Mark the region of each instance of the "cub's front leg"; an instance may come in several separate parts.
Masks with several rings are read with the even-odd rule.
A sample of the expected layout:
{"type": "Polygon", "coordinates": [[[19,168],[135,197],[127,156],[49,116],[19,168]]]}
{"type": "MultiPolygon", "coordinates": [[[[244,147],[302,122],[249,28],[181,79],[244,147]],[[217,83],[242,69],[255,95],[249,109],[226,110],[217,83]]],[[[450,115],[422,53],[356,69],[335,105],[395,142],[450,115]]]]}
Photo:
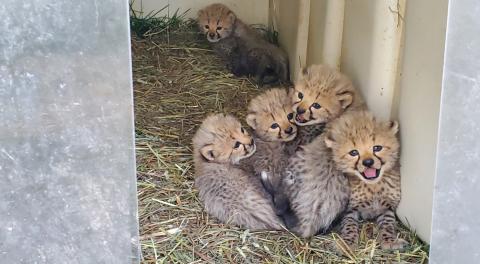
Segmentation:
{"type": "Polygon", "coordinates": [[[226,67],[230,72],[234,73],[234,71],[235,67],[239,67],[240,63],[239,58],[239,49],[238,44],[236,38],[230,37],[213,44],[213,49],[216,54],[221,58],[226,67]]]}
{"type": "Polygon", "coordinates": [[[359,232],[359,212],[355,210],[349,209],[345,214],[341,221],[340,234],[342,238],[350,248],[354,249],[358,246],[359,232]]]}
{"type": "Polygon", "coordinates": [[[379,230],[378,240],[382,249],[389,249],[396,250],[403,249],[408,243],[402,239],[397,237],[395,229],[395,224],[396,222],[394,212],[391,210],[387,210],[382,214],[378,216],[376,222],[378,226],[379,230]]]}

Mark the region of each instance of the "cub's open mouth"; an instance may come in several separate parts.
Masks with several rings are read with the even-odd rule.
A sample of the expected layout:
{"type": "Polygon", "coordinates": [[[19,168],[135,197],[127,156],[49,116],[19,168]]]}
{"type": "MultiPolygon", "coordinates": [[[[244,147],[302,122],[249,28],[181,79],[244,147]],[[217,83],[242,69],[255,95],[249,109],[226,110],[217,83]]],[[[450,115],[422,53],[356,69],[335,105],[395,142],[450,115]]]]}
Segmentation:
{"type": "Polygon", "coordinates": [[[363,173],[360,174],[367,180],[373,180],[379,177],[380,173],[380,169],[370,168],[366,168],[363,173]]]}
{"type": "Polygon", "coordinates": [[[304,116],[302,115],[298,115],[298,113],[295,117],[295,121],[298,123],[304,123],[308,121],[304,118],[304,116]]]}

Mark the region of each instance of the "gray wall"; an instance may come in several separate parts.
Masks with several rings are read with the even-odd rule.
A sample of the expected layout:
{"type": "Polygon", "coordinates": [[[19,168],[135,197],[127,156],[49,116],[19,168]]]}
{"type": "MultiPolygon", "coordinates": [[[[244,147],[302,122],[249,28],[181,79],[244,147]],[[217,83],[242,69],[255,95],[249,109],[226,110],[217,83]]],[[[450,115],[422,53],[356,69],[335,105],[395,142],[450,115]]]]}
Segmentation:
{"type": "Polygon", "coordinates": [[[138,261],[138,234],[133,126],[133,110],[127,0],[94,0],[72,1],[29,0],[25,1],[3,0],[0,6],[0,229],[0,263],[130,263],[138,261]]]}
{"type": "Polygon", "coordinates": [[[434,192],[432,234],[431,240],[430,263],[480,263],[479,237],[480,233],[480,212],[478,203],[480,199],[480,182],[478,169],[480,157],[480,21],[480,2],[476,0],[450,0],[447,30],[444,76],[442,91],[439,137],[437,157],[437,169],[434,192]]]}
{"type": "Polygon", "coordinates": [[[445,51],[445,42],[448,5],[448,0],[415,0],[406,2],[404,44],[399,83],[395,90],[393,116],[400,124],[401,152],[401,171],[402,197],[397,213],[400,219],[412,229],[426,242],[430,242],[432,216],[433,191],[436,163],[436,153],[441,91],[442,87],[443,56],[445,51]]]}

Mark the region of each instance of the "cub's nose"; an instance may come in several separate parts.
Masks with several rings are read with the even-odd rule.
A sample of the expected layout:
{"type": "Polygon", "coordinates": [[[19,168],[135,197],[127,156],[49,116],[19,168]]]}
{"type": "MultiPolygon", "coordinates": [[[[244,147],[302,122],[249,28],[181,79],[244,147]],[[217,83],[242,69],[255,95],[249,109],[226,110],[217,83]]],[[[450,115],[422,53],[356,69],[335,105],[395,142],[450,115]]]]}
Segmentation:
{"type": "Polygon", "coordinates": [[[293,128],[294,127],[290,126],[286,129],[285,128],[285,133],[290,134],[292,134],[293,130],[293,128]]]}
{"type": "Polygon", "coordinates": [[[210,35],[208,36],[212,38],[215,37],[215,33],[210,32],[208,35],[210,35]]]}
{"type": "Polygon", "coordinates": [[[298,115],[304,114],[306,111],[306,110],[299,107],[298,106],[296,111],[298,115]]]}
{"type": "Polygon", "coordinates": [[[374,163],[374,160],[372,159],[366,159],[362,161],[362,164],[367,167],[371,167],[374,163]]]}

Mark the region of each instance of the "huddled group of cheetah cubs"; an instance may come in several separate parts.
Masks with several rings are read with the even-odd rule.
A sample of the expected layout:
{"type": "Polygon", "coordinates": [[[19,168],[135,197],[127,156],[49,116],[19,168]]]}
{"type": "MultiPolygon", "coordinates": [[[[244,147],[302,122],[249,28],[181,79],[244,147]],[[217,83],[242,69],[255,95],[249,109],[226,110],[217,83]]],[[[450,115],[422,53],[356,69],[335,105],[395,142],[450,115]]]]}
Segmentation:
{"type": "MultiPolygon", "coordinates": [[[[378,227],[378,241],[381,249],[401,249],[408,243],[397,236],[395,229],[395,212],[400,200],[400,181],[398,123],[394,121],[378,121],[369,111],[360,93],[353,85],[348,77],[334,69],[321,65],[311,65],[303,70],[294,86],[286,88],[272,88],[252,99],[247,108],[246,122],[251,129],[243,128],[240,121],[231,115],[213,114],[206,117],[193,138],[193,154],[195,170],[195,184],[206,211],[221,221],[254,230],[289,230],[301,237],[309,237],[335,229],[350,247],[355,247],[358,243],[360,220],[375,221],[378,227]]],[[[213,4],[199,11],[198,22],[200,29],[234,75],[253,75],[259,84],[279,82],[288,83],[288,63],[286,54],[278,47],[268,42],[253,29],[246,25],[225,5],[213,4]]]]}

